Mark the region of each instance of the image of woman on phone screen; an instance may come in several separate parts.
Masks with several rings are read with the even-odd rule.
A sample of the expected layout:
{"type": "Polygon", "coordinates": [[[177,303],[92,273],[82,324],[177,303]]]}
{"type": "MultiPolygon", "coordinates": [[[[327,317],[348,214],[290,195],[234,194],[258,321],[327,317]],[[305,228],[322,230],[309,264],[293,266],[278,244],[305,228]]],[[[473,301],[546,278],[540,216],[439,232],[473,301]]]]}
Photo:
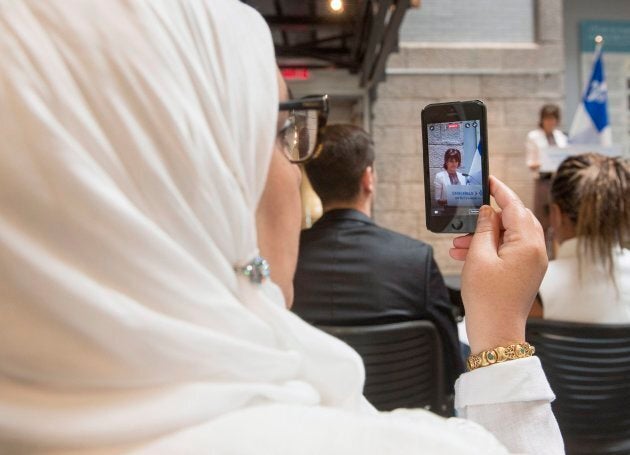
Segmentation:
{"type": "Polygon", "coordinates": [[[465,176],[461,173],[457,171],[461,165],[461,153],[458,149],[450,148],[445,151],[443,168],[446,170],[436,173],[434,184],[435,186],[435,198],[439,206],[445,206],[447,203],[447,195],[446,186],[453,185],[465,185],[467,184],[465,176]]]}

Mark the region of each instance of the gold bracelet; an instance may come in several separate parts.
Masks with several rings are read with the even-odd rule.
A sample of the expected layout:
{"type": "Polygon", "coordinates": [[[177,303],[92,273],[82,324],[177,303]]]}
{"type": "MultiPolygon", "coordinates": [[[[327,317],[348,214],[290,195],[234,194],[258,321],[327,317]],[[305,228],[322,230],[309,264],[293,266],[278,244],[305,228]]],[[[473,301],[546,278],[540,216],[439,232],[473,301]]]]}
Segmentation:
{"type": "Polygon", "coordinates": [[[530,357],[535,353],[535,348],[526,342],[513,344],[505,347],[497,347],[493,349],[487,350],[475,355],[470,355],[467,360],[467,367],[468,371],[498,363],[521,358],[530,357]]]}

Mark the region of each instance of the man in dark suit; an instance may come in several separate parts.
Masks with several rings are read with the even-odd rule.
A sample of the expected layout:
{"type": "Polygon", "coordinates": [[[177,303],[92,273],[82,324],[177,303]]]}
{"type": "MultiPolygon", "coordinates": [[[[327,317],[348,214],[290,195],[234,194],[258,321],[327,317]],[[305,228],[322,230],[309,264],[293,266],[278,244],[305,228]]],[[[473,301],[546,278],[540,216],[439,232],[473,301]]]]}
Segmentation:
{"type": "Polygon", "coordinates": [[[441,274],[432,254],[432,247],[420,241],[378,226],[371,219],[371,208],[375,193],[374,154],[373,144],[368,134],[360,128],[352,125],[331,125],[322,131],[321,148],[315,158],[306,164],[305,169],[313,188],[323,203],[324,215],[312,227],[301,232],[299,259],[294,281],[295,296],[293,310],[305,320],[316,325],[361,325],[391,323],[412,320],[430,320],[435,324],[440,334],[445,353],[446,390],[452,390],[455,379],[463,370],[463,362],[459,352],[459,344],[452,306],[441,274]]]}

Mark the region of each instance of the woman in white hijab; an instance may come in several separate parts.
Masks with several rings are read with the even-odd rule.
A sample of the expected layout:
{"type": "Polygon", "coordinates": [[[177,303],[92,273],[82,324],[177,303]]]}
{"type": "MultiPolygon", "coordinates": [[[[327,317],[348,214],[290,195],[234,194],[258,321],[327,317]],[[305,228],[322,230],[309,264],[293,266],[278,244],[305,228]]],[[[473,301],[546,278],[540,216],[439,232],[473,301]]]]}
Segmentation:
{"type": "MultiPolygon", "coordinates": [[[[307,325],[284,308],[283,292],[271,282],[255,284],[239,271],[258,254],[255,215],[271,163],[270,178],[260,208],[259,229],[285,296],[290,299],[290,276],[298,232],[274,237],[274,224],[284,218],[264,215],[279,182],[296,180],[281,154],[272,152],[278,97],[272,42],[264,21],[248,7],[231,0],[0,0],[0,388],[0,448],[2,453],[318,453],[505,453],[509,450],[554,453],[563,446],[548,403],[553,397],[535,357],[510,361],[464,374],[457,387],[460,413],[487,426],[495,436],[471,421],[441,418],[422,410],[379,415],[362,397],[363,370],[358,356],[347,346],[307,325]]],[[[481,350],[506,340],[519,341],[530,301],[544,272],[538,228],[512,193],[496,180],[492,190],[503,209],[504,239],[497,256],[499,217],[488,207],[476,237],[457,239],[452,255],[462,260],[471,246],[464,272],[464,294],[472,339],[481,350]],[[531,286],[514,278],[517,258],[521,274],[531,270],[531,286]],[[490,289],[471,285],[481,278],[487,282],[507,282],[490,289]]],[[[292,212],[291,205],[277,199],[272,210],[292,212]]]]}

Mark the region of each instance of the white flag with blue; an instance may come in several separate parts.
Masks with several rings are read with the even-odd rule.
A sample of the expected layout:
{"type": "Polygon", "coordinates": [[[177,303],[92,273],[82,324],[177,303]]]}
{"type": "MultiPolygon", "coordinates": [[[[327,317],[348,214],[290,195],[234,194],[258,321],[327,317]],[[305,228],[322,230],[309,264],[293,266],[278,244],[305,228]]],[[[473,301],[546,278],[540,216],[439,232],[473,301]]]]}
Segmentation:
{"type": "Polygon", "coordinates": [[[602,46],[600,42],[596,47],[594,60],[590,78],[585,90],[580,104],[579,104],[572,123],[569,135],[569,142],[573,144],[596,144],[609,147],[612,143],[612,138],[607,109],[607,102],[608,94],[604,71],[602,46]]]}
{"type": "Polygon", "coordinates": [[[482,154],[481,139],[479,139],[475,153],[470,167],[468,180],[468,184],[473,185],[482,185],[483,180],[482,177],[482,154]]]}

